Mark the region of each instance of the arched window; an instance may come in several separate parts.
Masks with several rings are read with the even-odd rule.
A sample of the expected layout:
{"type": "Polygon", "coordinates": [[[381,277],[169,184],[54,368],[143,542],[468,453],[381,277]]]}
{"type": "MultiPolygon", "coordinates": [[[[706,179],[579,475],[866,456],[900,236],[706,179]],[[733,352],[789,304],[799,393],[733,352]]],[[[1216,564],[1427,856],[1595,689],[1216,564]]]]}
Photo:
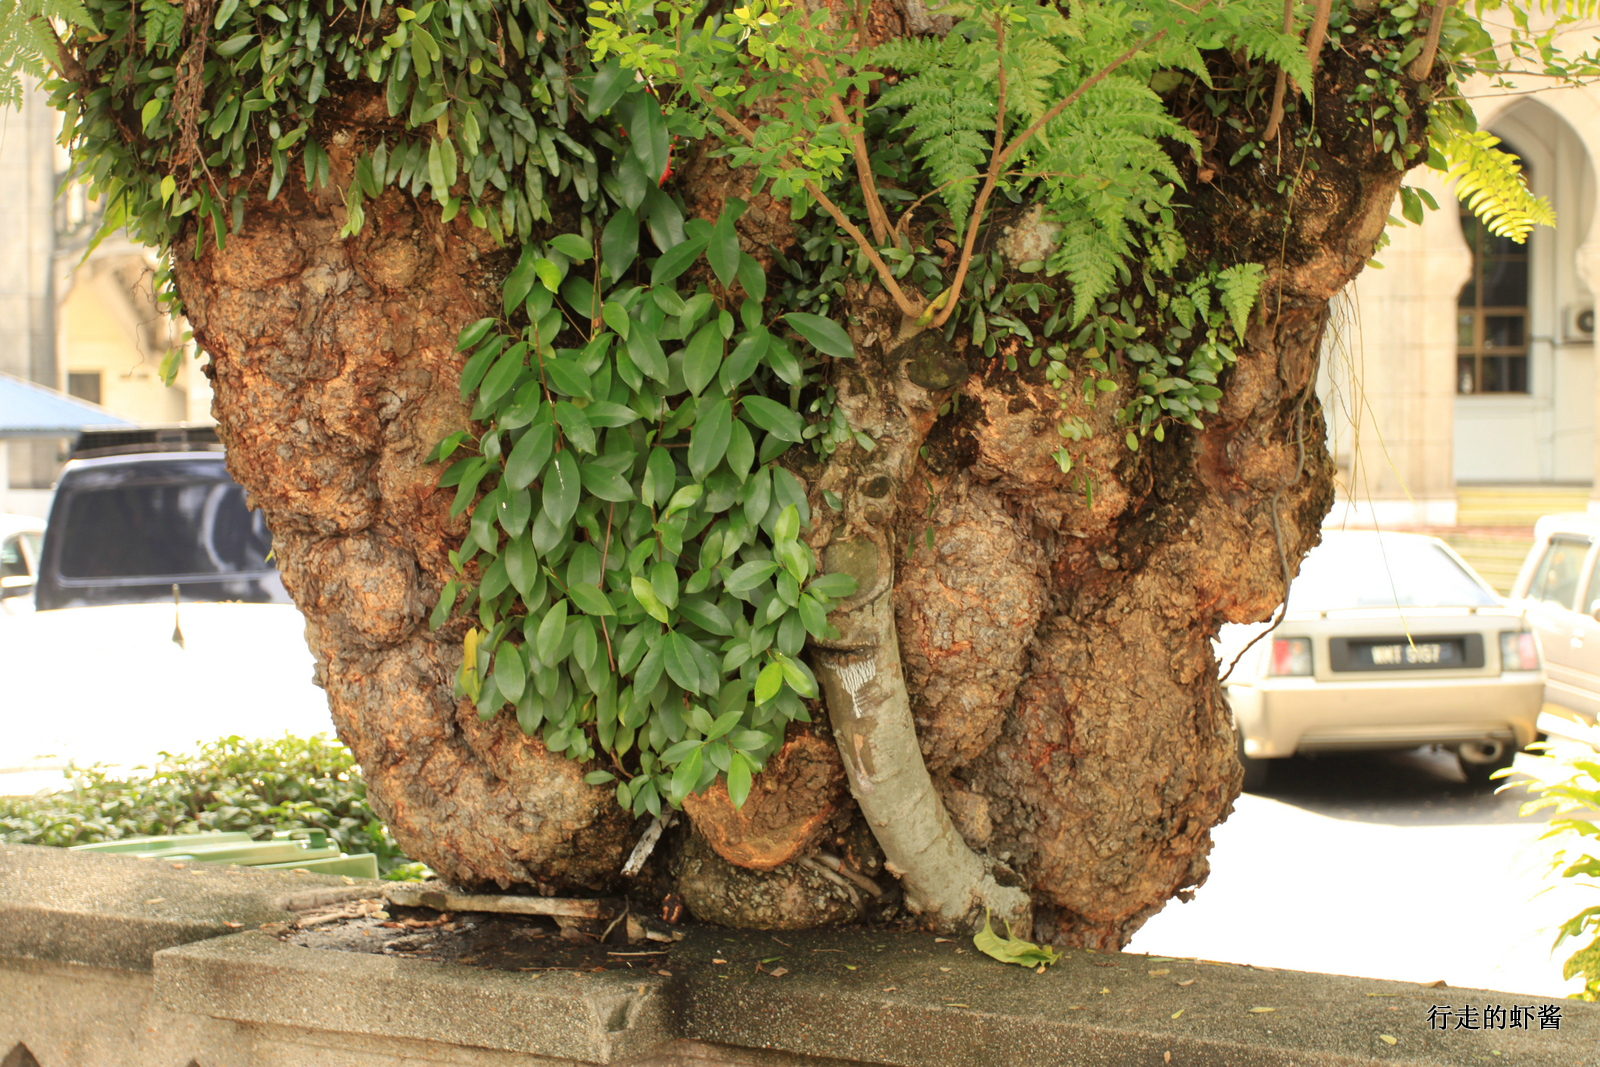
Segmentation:
{"type": "MultiPolygon", "coordinates": [[[[1528,326],[1529,246],[1490,234],[1463,204],[1460,215],[1462,230],[1473,256],[1472,277],[1461,289],[1458,301],[1458,353],[1457,392],[1461,394],[1525,394],[1529,392],[1528,353],[1528,326]]],[[[1501,149],[1515,153],[1513,146],[1502,142],[1501,149]]]]}

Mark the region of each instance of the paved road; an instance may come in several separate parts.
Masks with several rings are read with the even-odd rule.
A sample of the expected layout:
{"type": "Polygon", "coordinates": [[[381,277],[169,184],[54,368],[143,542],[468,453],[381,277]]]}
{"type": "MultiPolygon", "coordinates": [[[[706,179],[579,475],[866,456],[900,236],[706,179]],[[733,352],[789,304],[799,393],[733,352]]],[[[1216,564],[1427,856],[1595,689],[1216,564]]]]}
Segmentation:
{"type": "Polygon", "coordinates": [[[1554,927],[1585,906],[1600,904],[1600,888],[1549,887],[1543,874],[1549,845],[1537,842],[1542,823],[1517,816],[1524,791],[1500,795],[1474,790],[1462,781],[1452,756],[1420,751],[1406,753],[1355,755],[1291,761],[1262,794],[1241,796],[1233,816],[1215,831],[1211,878],[1190,904],[1171,904],[1138,932],[1129,951],[1422,982],[1444,979],[1449,985],[1561,997],[1582,988],[1578,980],[1562,981],[1559,961],[1577,947],[1570,940],[1553,956],[1554,927]]]}

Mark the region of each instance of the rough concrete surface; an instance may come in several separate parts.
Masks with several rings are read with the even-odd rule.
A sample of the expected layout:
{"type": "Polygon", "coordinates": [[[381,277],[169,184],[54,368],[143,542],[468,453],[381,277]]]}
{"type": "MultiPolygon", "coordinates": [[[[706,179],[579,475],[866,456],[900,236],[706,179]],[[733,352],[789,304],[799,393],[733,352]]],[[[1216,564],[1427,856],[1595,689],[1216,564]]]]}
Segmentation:
{"type": "Polygon", "coordinates": [[[858,929],[780,936],[730,933],[681,945],[674,967],[690,976],[676,987],[683,1034],[700,1040],[905,1067],[1034,1064],[1092,1067],[1171,1063],[1183,1067],[1340,1067],[1359,1064],[1456,1065],[1506,1063],[1527,1067],[1600,1067],[1600,1006],[1544,998],[1182,960],[1074,950],[1042,974],[979,956],[969,942],[858,929]],[[1428,1012],[1432,1005],[1484,1007],[1552,1004],[1561,1008],[1560,1030],[1445,1030],[1429,1029],[1428,1012]]]}
{"type": "Polygon", "coordinates": [[[295,946],[256,930],[236,936],[167,949],[155,956],[155,985],[166,1007],[247,1023],[312,1028],[427,1040],[598,1063],[615,1063],[640,1055],[673,1037],[662,977],[635,972],[569,973],[514,973],[295,946]]]}
{"type": "Polygon", "coordinates": [[[582,1063],[656,1067],[1012,1067],[1017,1064],[1071,1067],[1333,1067],[1391,1063],[1422,1067],[1510,1064],[1519,1067],[1600,1067],[1600,1006],[1540,997],[1074,949],[1041,974],[979,955],[969,940],[859,928],[814,932],[748,933],[700,928],[672,949],[670,976],[623,972],[517,972],[299,947],[253,927],[282,919],[289,896],[328,898],[358,889],[341,881],[225,868],[193,869],[9,845],[0,853],[0,1061],[23,1045],[40,1067],[306,1067],[546,1067],[582,1063]],[[1530,1011],[1528,1029],[1480,1028],[1494,1009],[1530,1011]],[[1434,1006],[1452,1011],[1446,1029],[1429,1026],[1434,1006]],[[1541,1027],[1538,1010],[1559,1010],[1560,1028],[1541,1027]],[[1469,1007],[1480,1029],[1456,1026],[1469,1007]]]}
{"type": "Polygon", "coordinates": [[[149,971],[153,954],[161,949],[230,933],[230,923],[252,926],[282,919],[293,904],[348,892],[355,882],[346,878],[256,870],[229,865],[161,861],[20,845],[0,845],[0,956],[149,971]]]}

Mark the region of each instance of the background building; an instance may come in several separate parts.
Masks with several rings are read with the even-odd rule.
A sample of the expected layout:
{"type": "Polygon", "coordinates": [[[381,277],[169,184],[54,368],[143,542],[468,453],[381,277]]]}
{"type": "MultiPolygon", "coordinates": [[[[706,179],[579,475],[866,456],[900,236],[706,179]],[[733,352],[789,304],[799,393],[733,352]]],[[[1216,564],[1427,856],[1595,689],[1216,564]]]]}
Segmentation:
{"type": "MultiPolygon", "coordinates": [[[[61,118],[38,92],[28,94],[20,111],[0,110],[0,239],[0,372],[101,406],[114,415],[141,424],[210,423],[210,387],[193,358],[184,359],[172,388],[162,385],[158,368],[167,350],[179,342],[182,328],[158,310],[153,293],[155,258],[120,235],[109,238],[84,258],[100,216],[70,177],[67,158],[57,144],[61,118]]],[[[10,441],[0,461],[7,465],[0,510],[45,515],[51,487],[70,446],[70,438],[33,437],[10,441]]]]}

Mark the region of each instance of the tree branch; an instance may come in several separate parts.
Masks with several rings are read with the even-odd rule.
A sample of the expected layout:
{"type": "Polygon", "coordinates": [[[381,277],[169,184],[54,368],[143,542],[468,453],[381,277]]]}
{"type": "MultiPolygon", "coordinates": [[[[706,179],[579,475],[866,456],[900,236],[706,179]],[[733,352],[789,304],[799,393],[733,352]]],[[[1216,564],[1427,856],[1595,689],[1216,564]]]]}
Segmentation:
{"type": "MultiPolygon", "coordinates": [[[[1287,72],[1280,67],[1276,76],[1273,96],[1267,125],[1262,136],[1263,142],[1274,141],[1277,137],[1284,113],[1284,100],[1287,84],[1287,72]]],[[[1284,0],[1282,29],[1286,36],[1293,28],[1294,0],[1284,0]]]]}
{"type": "Polygon", "coordinates": [[[1408,73],[1417,81],[1423,81],[1430,75],[1436,56],[1445,13],[1455,0],[1435,0],[1423,49],[1414,61],[1408,73]]]}
{"type": "MultiPolygon", "coordinates": [[[[842,100],[831,90],[824,95],[833,117],[850,138],[857,175],[867,210],[874,241],[879,245],[888,242],[891,230],[886,211],[880,199],[872,172],[870,158],[861,128],[850,122],[842,100]]],[[[825,84],[829,78],[822,62],[813,56],[809,62],[812,69],[825,84]]]]}
{"type": "Polygon", "coordinates": [[[1316,5],[1311,26],[1308,31],[1307,50],[1311,69],[1314,73],[1319,66],[1320,54],[1324,44],[1331,15],[1332,0],[1316,0],[1316,5]]]}

